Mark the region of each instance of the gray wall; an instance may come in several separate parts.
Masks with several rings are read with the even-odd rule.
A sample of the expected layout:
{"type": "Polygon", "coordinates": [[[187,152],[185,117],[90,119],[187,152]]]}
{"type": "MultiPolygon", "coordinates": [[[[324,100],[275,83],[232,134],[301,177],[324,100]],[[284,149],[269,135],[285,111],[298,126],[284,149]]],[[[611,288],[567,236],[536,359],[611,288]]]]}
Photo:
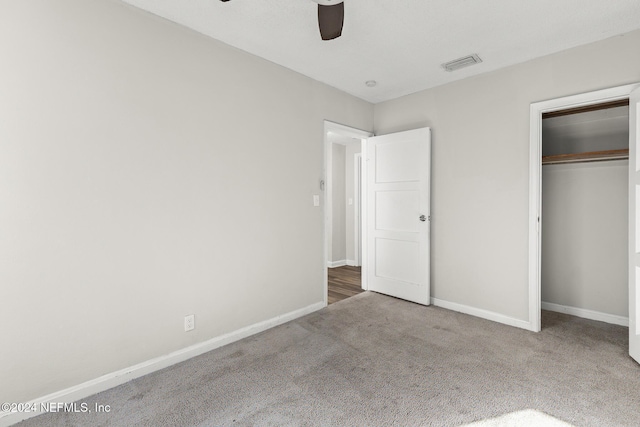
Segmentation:
{"type": "Polygon", "coordinates": [[[542,250],[541,281],[542,301],[620,316],[628,318],[628,160],[590,163],[546,165],[542,166],[542,250]]]}
{"type": "Polygon", "coordinates": [[[313,207],[312,197],[323,174],[323,119],[372,130],[372,105],[310,79],[120,3],[106,0],[8,0],[0,3],[0,277],[2,288],[0,372],[0,402],[26,401],[316,303],[323,302],[323,207],[313,207]],[[183,332],[183,316],[196,314],[196,330],[183,332]]]}
{"type": "Polygon", "coordinates": [[[426,126],[433,128],[432,163],[432,296],[442,300],[486,310],[522,320],[528,320],[528,198],[529,176],[529,111],[531,103],[640,81],[640,56],[637,52],[640,41],[640,30],[626,35],[579,47],[510,67],[375,105],[375,133],[383,134],[426,126]]]}
{"type": "Polygon", "coordinates": [[[345,181],[345,162],[346,148],[344,145],[333,143],[332,146],[332,241],[331,262],[346,261],[346,241],[345,228],[346,224],[345,181]]]}

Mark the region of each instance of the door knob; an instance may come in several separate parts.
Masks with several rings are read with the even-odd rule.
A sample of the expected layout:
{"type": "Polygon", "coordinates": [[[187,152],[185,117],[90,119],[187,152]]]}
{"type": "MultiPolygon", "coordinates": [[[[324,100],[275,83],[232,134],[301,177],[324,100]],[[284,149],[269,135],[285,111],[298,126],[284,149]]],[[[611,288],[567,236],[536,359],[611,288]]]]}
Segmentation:
{"type": "Polygon", "coordinates": [[[427,219],[425,215],[421,215],[419,218],[419,220],[423,222],[427,220],[425,219],[427,219]]]}

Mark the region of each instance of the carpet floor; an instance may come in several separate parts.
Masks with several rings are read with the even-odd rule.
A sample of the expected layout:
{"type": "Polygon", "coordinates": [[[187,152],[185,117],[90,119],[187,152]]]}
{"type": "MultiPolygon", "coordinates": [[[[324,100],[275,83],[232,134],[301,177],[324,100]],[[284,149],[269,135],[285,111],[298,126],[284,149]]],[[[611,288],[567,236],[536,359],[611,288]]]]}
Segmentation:
{"type": "Polygon", "coordinates": [[[96,404],[111,405],[110,413],[49,413],[21,422],[20,426],[322,426],[459,426],[467,424],[494,426],[519,425],[519,420],[548,420],[548,425],[595,426],[640,426],[640,366],[627,355],[627,328],[550,312],[543,312],[543,331],[537,334],[432,306],[426,307],[370,292],[365,292],[304,317],[82,400],[91,408],[96,404]]]}

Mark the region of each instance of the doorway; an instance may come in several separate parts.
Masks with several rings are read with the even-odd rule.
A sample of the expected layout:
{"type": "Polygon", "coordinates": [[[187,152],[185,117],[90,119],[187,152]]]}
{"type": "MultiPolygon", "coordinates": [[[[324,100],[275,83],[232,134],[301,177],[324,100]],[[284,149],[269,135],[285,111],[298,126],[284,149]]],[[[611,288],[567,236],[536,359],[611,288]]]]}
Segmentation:
{"type": "MultiPolygon", "coordinates": [[[[530,104],[530,138],[529,227],[529,329],[535,332],[541,331],[541,310],[542,306],[541,295],[541,255],[542,245],[541,241],[542,211],[542,128],[543,114],[613,102],[629,99],[631,93],[640,86],[639,84],[633,84],[613,88],[530,104]]],[[[631,209],[632,200],[630,195],[629,200],[629,206],[631,209]]]]}
{"type": "Polygon", "coordinates": [[[541,309],[628,327],[628,269],[627,250],[628,242],[629,110],[628,99],[586,106],[542,113],[541,236],[541,309]]]}
{"type": "Polygon", "coordinates": [[[365,141],[373,134],[331,122],[325,121],[324,143],[325,147],[325,178],[321,185],[324,191],[325,213],[325,303],[330,304],[340,301],[364,291],[367,287],[362,278],[362,216],[364,212],[362,208],[362,153],[365,141]]]}
{"type": "MultiPolygon", "coordinates": [[[[325,122],[325,239],[325,302],[328,302],[329,268],[337,268],[347,264],[340,246],[344,238],[339,234],[343,203],[351,204],[360,199],[360,217],[345,222],[354,224],[354,235],[360,230],[352,252],[354,259],[360,255],[361,288],[425,305],[430,305],[430,219],[431,129],[427,127],[377,136],[329,122],[325,122]],[[334,137],[354,139],[361,151],[360,174],[354,174],[360,178],[360,185],[355,184],[353,188],[360,188],[359,196],[342,193],[342,185],[336,184],[342,171],[342,164],[349,166],[351,159],[342,161],[337,153],[349,152],[335,143],[334,137]]],[[[354,153],[354,166],[358,156],[354,153]]]]}

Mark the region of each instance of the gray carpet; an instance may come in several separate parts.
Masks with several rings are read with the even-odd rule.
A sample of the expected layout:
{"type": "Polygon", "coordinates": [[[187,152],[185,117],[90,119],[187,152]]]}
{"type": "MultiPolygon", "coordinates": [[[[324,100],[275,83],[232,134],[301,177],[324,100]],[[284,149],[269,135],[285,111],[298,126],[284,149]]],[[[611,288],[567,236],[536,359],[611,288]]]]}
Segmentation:
{"type": "Polygon", "coordinates": [[[22,426],[263,426],[333,425],[338,426],[458,426],[466,424],[499,426],[519,424],[518,419],[537,419],[556,420],[558,425],[589,426],[640,426],[640,366],[627,356],[627,328],[548,312],[543,313],[543,331],[537,334],[435,307],[425,307],[370,292],[366,292],[299,319],[83,400],[91,407],[96,403],[112,405],[110,414],[50,413],[22,422],[22,426]]]}

